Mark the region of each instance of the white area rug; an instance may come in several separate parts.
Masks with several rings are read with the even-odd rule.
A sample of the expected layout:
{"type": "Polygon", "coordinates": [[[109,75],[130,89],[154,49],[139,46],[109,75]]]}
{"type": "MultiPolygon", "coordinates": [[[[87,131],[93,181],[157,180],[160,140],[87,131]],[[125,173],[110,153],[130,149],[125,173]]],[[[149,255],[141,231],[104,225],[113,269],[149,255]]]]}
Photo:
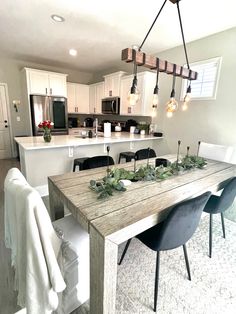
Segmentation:
{"type": "MultiPolygon", "coordinates": [[[[159,291],[157,306],[157,314],[236,314],[236,223],[230,221],[225,218],[226,234],[226,239],[222,239],[222,233],[220,219],[220,215],[214,215],[213,220],[213,255],[211,259],[208,256],[208,236],[209,216],[207,215],[202,219],[198,229],[193,237],[187,244],[188,254],[190,265],[192,281],[187,280],[187,274],[182,247],[169,251],[161,252],[160,261],[161,261],[160,268],[159,291]]],[[[116,307],[116,314],[153,314],[155,265],[156,259],[156,253],[147,248],[138,240],[134,238],[132,241],[121,266],[118,266],[117,300],[116,307]]],[[[124,244],[119,247],[119,257],[123,250],[124,244]]]]}

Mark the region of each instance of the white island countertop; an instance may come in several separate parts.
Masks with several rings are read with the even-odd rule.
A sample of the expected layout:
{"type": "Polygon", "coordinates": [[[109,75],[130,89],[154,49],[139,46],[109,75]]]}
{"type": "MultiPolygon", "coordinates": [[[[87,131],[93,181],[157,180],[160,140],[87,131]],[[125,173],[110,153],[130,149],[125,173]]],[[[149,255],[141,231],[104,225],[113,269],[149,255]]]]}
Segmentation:
{"type": "Polygon", "coordinates": [[[112,136],[106,138],[100,135],[98,137],[88,138],[89,137],[83,138],[81,136],[71,135],[64,135],[52,136],[52,139],[50,143],[44,142],[43,136],[27,137],[16,137],[15,140],[24,150],[33,150],[53,148],[58,148],[74,146],[79,146],[94,145],[114,143],[130,142],[154,140],[162,139],[162,137],[154,137],[153,135],[149,135],[131,134],[127,132],[115,132],[110,135],[112,136]]]}

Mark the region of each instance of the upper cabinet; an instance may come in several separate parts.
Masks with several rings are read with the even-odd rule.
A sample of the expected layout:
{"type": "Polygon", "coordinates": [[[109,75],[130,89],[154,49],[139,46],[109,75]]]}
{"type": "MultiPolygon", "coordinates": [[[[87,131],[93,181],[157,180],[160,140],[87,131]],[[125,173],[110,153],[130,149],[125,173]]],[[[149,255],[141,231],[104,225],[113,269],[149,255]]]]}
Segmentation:
{"type": "Polygon", "coordinates": [[[101,113],[101,101],[103,97],[104,99],[104,82],[101,82],[97,83],[89,85],[89,109],[90,113],[101,113]]]}
{"type": "Polygon", "coordinates": [[[85,113],[85,114],[89,113],[89,85],[73,83],[72,83],[67,82],[67,98],[68,112],[71,113],[85,113]]]}
{"type": "Polygon", "coordinates": [[[67,97],[66,79],[67,75],[65,74],[51,72],[38,70],[34,69],[25,68],[27,79],[27,86],[28,94],[49,95],[58,96],[62,96],[67,97]]]}
{"type": "Polygon", "coordinates": [[[120,96],[120,89],[121,79],[125,74],[125,72],[121,71],[107,75],[103,76],[105,81],[104,84],[104,97],[109,97],[120,96]]]}
{"type": "Polygon", "coordinates": [[[145,71],[146,72],[141,72],[137,74],[137,78],[138,82],[137,87],[140,93],[140,98],[134,106],[130,106],[128,99],[128,94],[132,85],[133,75],[126,76],[121,79],[121,85],[120,96],[121,100],[120,113],[122,115],[130,115],[151,116],[152,112],[152,103],[153,91],[155,86],[156,78],[156,74],[151,72],[145,71]]]}

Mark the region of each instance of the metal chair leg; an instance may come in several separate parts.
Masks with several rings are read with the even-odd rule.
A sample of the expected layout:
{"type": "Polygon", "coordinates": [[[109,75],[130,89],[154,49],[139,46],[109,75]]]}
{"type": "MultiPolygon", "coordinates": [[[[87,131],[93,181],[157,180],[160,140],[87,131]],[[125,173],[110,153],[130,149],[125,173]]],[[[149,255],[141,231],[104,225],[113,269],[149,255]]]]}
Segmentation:
{"type": "Polygon", "coordinates": [[[213,218],[213,214],[210,214],[209,229],[209,255],[210,259],[212,255],[212,228],[213,218]]]}
{"type": "Polygon", "coordinates": [[[159,274],[160,258],[160,253],[161,252],[157,251],[156,260],[156,267],[155,280],[154,297],[154,312],[156,312],[157,303],[158,291],[159,274]]]}
{"type": "Polygon", "coordinates": [[[226,238],[225,234],[225,230],[224,217],[223,213],[222,211],[221,216],[222,229],[223,233],[223,238],[226,238]]]}
{"type": "Polygon", "coordinates": [[[184,254],[186,266],[188,275],[188,278],[191,282],[191,276],[189,263],[188,258],[186,246],[184,243],[183,248],[184,254]]]}
{"type": "Polygon", "coordinates": [[[118,265],[121,265],[122,262],[126,253],[132,239],[132,238],[128,240],[125,247],[120,259],[120,262],[119,260],[118,265]]]}

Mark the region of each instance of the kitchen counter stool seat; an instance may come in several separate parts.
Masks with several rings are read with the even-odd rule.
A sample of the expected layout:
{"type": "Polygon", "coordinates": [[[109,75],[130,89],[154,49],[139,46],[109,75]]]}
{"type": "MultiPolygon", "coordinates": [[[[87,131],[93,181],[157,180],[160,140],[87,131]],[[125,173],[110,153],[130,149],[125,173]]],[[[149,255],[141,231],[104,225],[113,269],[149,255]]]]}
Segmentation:
{"type": "Polygon", "coordinates": [[[127,152],[121,152],[119,156],[119,160],[118,162],[119,164],[121,160],[123,157],[126,161],[127,162],[131,162],[132,158],[133,160],[135,156],[135,153],[133,152],[129,152],[129,151],[127,152]]]}
{"type": "Polygon", "coordinates": [[[81,170],[85,170],[83,168],[84,161],[88,159],[88,157],[84,157],[82,158],[78,158],[74,159],[73,170],[74,173],[76,169],[76,166],[80,166],[79,167],[80,172],[81,170]]]}

